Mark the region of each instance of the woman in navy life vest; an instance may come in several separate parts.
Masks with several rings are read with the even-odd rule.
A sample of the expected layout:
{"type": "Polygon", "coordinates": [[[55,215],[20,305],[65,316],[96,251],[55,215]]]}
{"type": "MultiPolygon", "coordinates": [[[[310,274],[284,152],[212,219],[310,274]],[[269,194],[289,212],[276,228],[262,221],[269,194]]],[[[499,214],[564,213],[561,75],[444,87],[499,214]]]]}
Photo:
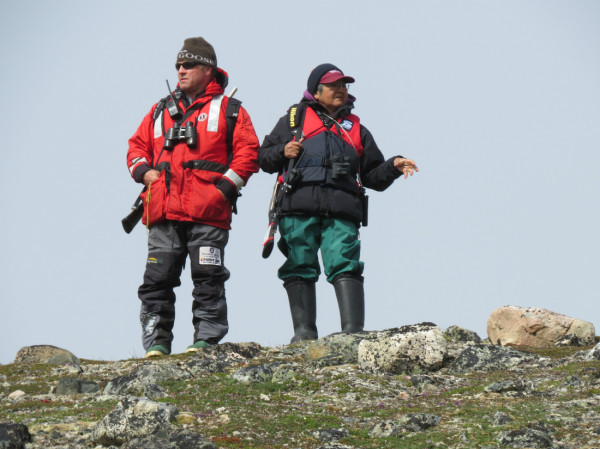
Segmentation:
{"type": "Polygon", "coordinates": [[[348,85],[356,80],[331,64],[321,64],[312,70],[308,78],[307,87],[300,102],[289,109],[294,112],[293,120],[289,112],[280,119],[259,150],[258,161],[261,168],[267,173],[278,173],[286,186],[279,205],[279,227],[281,236],[277,246],[287,259],[277,272],[288,295],[294,330],[293,342],[317,339],[315,284],[321,273],[318,257],[320,249],[326,280],[334,286],[340,313],[342,333],[361,332],[364,326],[364,310],[363,263],[360,259],[359,227],[366,224],[366,198],[364,188],[383,191],[402,175],[406,178],[418,170],[414,161],[400,156],[385,159],[367,128],[362,125],[358,116],[352,113],[355,98],[348,94],[348,85]]]}

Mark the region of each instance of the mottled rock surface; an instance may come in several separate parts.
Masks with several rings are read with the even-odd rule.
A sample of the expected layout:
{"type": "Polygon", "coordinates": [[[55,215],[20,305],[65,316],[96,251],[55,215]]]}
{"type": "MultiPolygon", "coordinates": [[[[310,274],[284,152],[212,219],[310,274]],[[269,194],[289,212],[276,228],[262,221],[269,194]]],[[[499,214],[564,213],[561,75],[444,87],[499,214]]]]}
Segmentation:
{"type": "Polygon", "coordinates": [[[441,367],[447,352],[447,343],[440,328],[432,323],[421,323],[416,325],[404,326],[379,332],[373,337],[363,340],[358,347],[358,362],[361,368],[366,370],[393,373],[406,373],[435,371],[441,367]]]}
{"type": "Polygon", "coordinates": [[[493,311],[488,319],[487,328],[488,339],[494,344],[503,345],[538,347],[546,347],[561,344],[573,345],[574,341],[581,345],[589,345],[594,343],[595,331],[593,324],[579,319],[573,318],[544,309],[531,307],[506,306],[493,311]]]}
{"type": "Polygon", "coordinates": [[[132,373],[112,380],[108,383],[103,394],[112,395],[127,395],[125,394],[138,395],[143,394],[145,389],[150,385],[167,380],[173,380],[188,379],[192,377],[190,373],[177,365],[169,364],[152,365],[142,366],[132,373]]]}
{"type": "Polygon", "coordinates": [[[74,354],[67,350],[50,345],[35,345],[21,348],[18,352],[13,363],[45,363],[61,365],[64,364],[70,364],[79,365],[80,361],[74,354]]]}
{"type": "Polygon", "coordinates": [[[121,449],[219,449],[211,441],[204,437],[184,429],[173,429],[169,431],[159,431],[153,434],[134,438],[121,446],[121,449]]]}
{"type": "Polygon", "coordinates": [[[90,393],[94,393],[99,391],[99,387],[96,382],[88,381],[84,379],[70,378],[64,378],[59,381],[57,388],[56,386],[55,394],[60,395],[69,395],[90,393]]]}
{"type": "Polygon", "coordinates": [[[146,399],[133,399],[125,398],[107,415],[95,426],[92,436],[93,441],[105,445],[120,445],[134,438],[143,437],[162,431],[167,432],[174,429],[172,423],[177,413],[177,409],[174,405],[160,403],[146,399]]]}
{"type": "Polygon", "coordinates": [[[330,335],[316,341],[271,348],[251,343],[227,343],[207,348],[194,354],[176,354],[155,359],[134,359],[112,362],[82,361],[80,365],[24,362],[0,366],[0,448],[47,449],[185,449],[189,448],[220,449],[280,447],[310,449],[396,449],[400,447],[466,449],[540,448],[563,449],[599,449],[600,445],[600,365],[597,347],[556,346],[548,350],[520,349],[483,343],[470,331],[454,326],[443,332],[429,322],[375,332],[330,335]],[[371,345],[379,350],[370,352],[374,364],[361,364],[361,347],[371,345]]]}
{"type": "Polygon", "coordinates": [[[469,346],[455,359],[450,367],[449,372],[453,374],[464,374],[476,371],[483,371],[488,372],[494,370],[504,369],[513,370],[518,368],[524,365],[533,363],[539,360],[539,357],[528,353],[522,352],[512,348],[482,344],[469,346]]]}
{"type": "Polygon", "coordinates": [[[452,340],[460,342],[464,342],[481,343],[481,338],[477,333],[459,326],[450,326],[444,331],[444,335],[452,340]]]}
{"type": "Polygon", "coordinates": [[[25,449],[27,443],[31,441],[31,436],[26,425],[21,424],[11,423],[0,423],[0,448],[5,449],[25,449]]]}

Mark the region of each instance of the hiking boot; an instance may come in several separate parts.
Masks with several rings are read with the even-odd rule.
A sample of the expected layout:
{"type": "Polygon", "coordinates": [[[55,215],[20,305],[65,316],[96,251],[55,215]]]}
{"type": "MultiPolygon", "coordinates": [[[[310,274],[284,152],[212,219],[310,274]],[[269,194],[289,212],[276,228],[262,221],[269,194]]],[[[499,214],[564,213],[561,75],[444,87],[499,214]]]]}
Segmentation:
{"type": "Polygon", "coordinates": [[[193,344],[187,347],[186,352],[188,353],[197,352],[202,348],[209,346],[209,345],[206,341],[202,340],[198,340],[193,344]]]}
{"type": "Polygon", "coordinates": [[[161,345],[153,345],[146,351],[145,358],[160,357],[165,355],[169,355],[170,351],[165,346],[161,345]]]}

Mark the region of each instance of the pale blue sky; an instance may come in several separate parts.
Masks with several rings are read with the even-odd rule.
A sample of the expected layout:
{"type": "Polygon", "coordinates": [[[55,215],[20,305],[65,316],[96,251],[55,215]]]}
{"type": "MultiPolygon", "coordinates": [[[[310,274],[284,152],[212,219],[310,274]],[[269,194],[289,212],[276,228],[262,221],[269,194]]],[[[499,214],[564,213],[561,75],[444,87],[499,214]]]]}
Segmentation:
{"type": "MultiPolygon", "coordinates": [[[[214,45],[219,61],[251,116],[261,142],[286,109],[300,98],[312,67],[331,61],[357,80],[350,92],[358,98],[355,110],[388,158],[398,153],[416,160],[421,171],[411,179],[398,181],[384,193],[370,193],[370,225],[361,231],[366,282],[366,329],[377,330],[430,320],[443,328],[458,324],[485,336],[486,320],[493,310],[504,305],[537,306],[589,321],[598,327],[600,196],[600,2],[590,0],[406,1],[287,2],[277,1],[198,2],[120,1],[58,1],[3,1],[0,6],[1,80],[4,103],[1,113],[3,168],[0,178],[2,254],[0,294],[2,309],[0,363],[10,363],[23,345],[50,344],[72,350],[79,358],[115,360],[142,355],[137,290],[143,276],[147,237],[141,225],[127,236],[119,224],[141,188],[130,179],[125,163],[127,141],[153,103],[167,94],[165,79],[176,86],[175,56],[186,37],[203,36],[214,45]]],[[[275,270],[284,260],[278,252],[263,261],[261,251],[273,178],[263,172],[254,176],[243,191],[225,259],[232,276],[227,284],[230,332],[224,341],[255,341],[265,345],[286,344],[293,333],[286,297],[275,270]]],[[[174,351],[183,351],[191,341],[191,283],[187,269],[178,293],[174,351]]],[[[318,286],[318,324],[321,337],[340,329],[333,288],[322,279],[318,286]]]]}

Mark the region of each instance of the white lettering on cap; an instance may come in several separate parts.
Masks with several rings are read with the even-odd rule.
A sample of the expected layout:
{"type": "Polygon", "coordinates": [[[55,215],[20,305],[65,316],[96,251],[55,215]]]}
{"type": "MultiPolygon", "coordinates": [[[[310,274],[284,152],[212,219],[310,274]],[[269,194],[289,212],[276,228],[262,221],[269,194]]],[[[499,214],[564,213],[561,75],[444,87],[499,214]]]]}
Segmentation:
{"type": "Polygon", "coordinates": [[[215,63],[212,59],[199,55],[195,55],[191,53],[186,50],[181,50],[178,55],[178,59],[191,59],[210,65],[215,65],[215,63]]]}

